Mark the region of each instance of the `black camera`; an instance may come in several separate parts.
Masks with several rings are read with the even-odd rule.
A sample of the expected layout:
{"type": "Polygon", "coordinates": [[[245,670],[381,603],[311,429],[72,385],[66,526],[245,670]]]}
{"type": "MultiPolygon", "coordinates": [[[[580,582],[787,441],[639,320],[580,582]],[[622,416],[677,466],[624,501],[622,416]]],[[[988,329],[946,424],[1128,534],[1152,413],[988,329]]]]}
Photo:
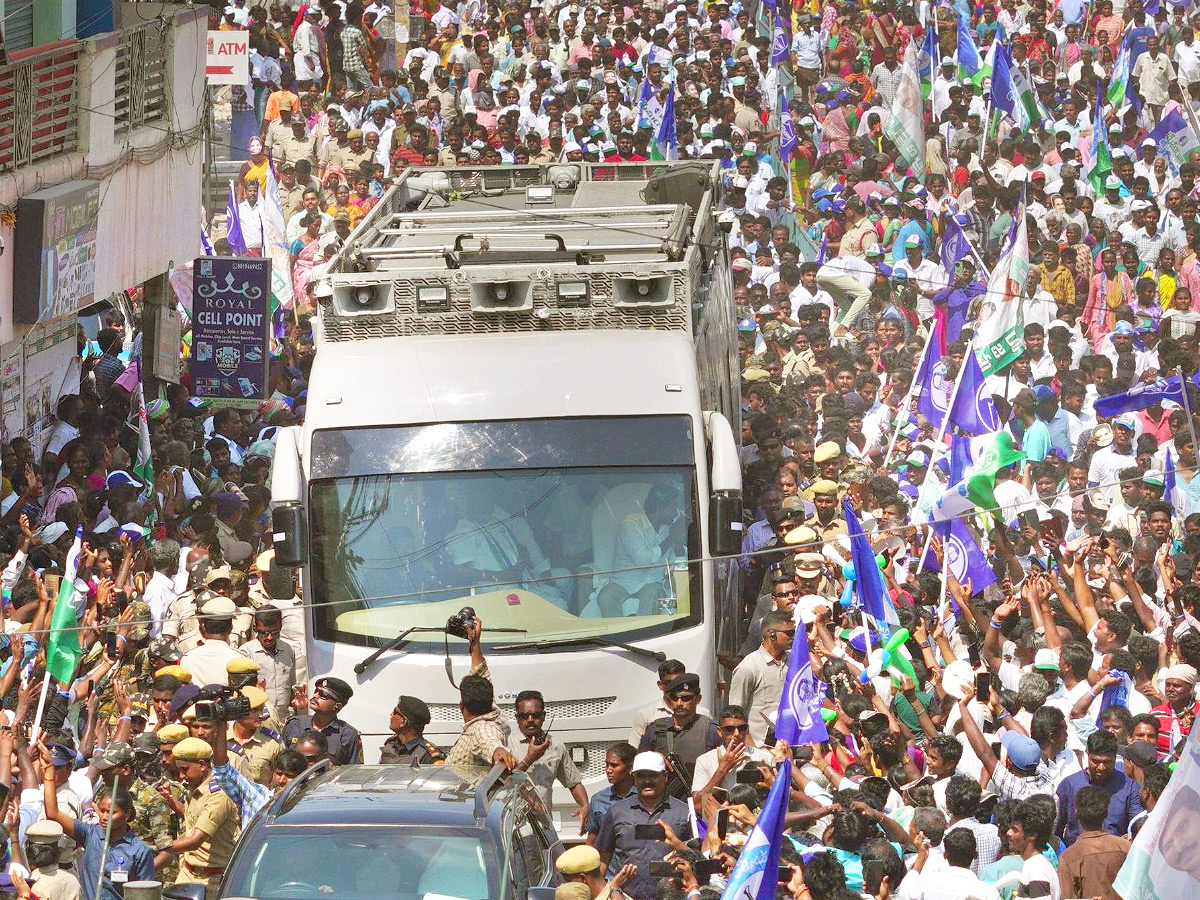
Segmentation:
{"type": "Polygon", "coordinates": [[[250,701],[245,696],[226,687],[216,689],[202,689],[194,704],[195,715],[198,721],[213,721],[230,722],[244,718],[251,713],[250,701]]]}
{"type": "Polygon", "coordinates": [[[448,619],[445,627],[446,633],[469,641],[476,613],[472,607],[466,606],[448,619]]]}

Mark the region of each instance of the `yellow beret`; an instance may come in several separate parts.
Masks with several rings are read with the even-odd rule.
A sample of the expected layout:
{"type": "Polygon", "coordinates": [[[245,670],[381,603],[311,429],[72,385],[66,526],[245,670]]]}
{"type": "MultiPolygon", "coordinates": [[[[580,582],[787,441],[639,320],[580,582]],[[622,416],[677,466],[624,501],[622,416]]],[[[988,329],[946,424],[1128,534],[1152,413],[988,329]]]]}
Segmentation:
{"type": "Polygon", "coordinates": [[[814,529],[808,526],[801,525],[794,528],[785,535],[783,541],[785,545],[792,546],[812,544],[817,542],[818,537],[814,529]]]}
{"type": "Polygon", "coordinates": [[[249,701],[252,710],[257,710],[261,709],[266,705],[268,697],[267,693],[262,689],[255,686],[246,686],[240,689],[240,693],[249,701]]]}
{"type": "Polygon", "coordinates": [[[809,490],[812,495],[823,495],[836,494],[838,490],[838,483],[828,479],[820,479],[812,484],[809,490]]]}
{"type": "Polygon", "coordinates": [[[599,853],[594,847],[586,845],[576,845],[565,851],[556,859],[555,865],[559,872],[566,875],[581,874],[592,872],[598,869],[602,863],[599,853]]]}
{"type": "Polygon", "coordinates": [[[255,661],[246,657],[241,657],[229,660],[226,665],[227,674],[238,674],[260,672],[261,666],[255,661]]]}
{"type": "Polygon", "coordinates": [[[185,684],[190,684],[193,679],[191,672],[182,666],[177,664],[173,664],[161,668],[155,671],[155,677],[163,675],[170,675],[175,677],[185,684]]]}
{"type": "Polygon", "coordinates": [[[204,761],[210,759],[213,751],[208,743],[198,738],[188,737],[178,743],[173,750],[173,755],[177,760],[192,761],[204,761]]]}
{"type": "Polygon", "coordinates": [[[175,744],[189,737],[189,732],[187,728],[181,724],[177,723],[170,723],[159,728],[156,733],[162,744],[175,744]]]}
{"type": "Polygon", "coordinates": [[[814,458],[815,463],[823,463],[838,458],[843,453],[840,447],[835,441],[826,441],[815,447],[814,458]]]}

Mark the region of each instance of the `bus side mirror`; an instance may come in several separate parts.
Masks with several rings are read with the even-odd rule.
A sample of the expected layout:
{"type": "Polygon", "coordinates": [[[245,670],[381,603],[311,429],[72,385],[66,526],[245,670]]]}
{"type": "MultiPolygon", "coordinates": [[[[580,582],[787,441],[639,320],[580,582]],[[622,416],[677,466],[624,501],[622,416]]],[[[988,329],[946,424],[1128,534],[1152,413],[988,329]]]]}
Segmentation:
{"type": "Polygon", "coordinates": [[[299,567],[306,564],[307,531],[304,510],[299,504],[289,504],[275,507],[272,512],[273,545],[275,552],[273,567],[299,567]]]}
{"type": "Polygon", "coordinates": [[[713,554],[719,556],[734,556],[741,553],[744,527],[742,498],[740,492],[726,491],[719,491],[712,494],[710,504],[710,531],[713,554]]]}

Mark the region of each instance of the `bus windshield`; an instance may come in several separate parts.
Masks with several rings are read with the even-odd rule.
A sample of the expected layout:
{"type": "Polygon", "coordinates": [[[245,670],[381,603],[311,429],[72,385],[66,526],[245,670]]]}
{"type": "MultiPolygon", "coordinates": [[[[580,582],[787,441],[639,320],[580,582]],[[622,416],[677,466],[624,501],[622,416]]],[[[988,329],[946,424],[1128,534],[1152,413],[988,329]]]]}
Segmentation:
{"type": "Polygon", "coordinates": [[[320,639],[377,646],[414,627],[440,629],[462,606],[471,606],[486,624],[485,643],[514,643],[620,635],[630,640],[694,625],[702,616],[701,549],[690,421],[684,416],[652,419],[580,420],[368,429],[314,436],[314,474],[341,473],[311,481],[313,632],[320,639]],[[383,462],[406,471],[368,472],[383,462]],[[649,432],[632,441],[620,439],[639,429],[649,432]],[[368,441],[372,460],[362,456],[368,441]],[[555,465],[568,457],[575,465],[555,465]]]}

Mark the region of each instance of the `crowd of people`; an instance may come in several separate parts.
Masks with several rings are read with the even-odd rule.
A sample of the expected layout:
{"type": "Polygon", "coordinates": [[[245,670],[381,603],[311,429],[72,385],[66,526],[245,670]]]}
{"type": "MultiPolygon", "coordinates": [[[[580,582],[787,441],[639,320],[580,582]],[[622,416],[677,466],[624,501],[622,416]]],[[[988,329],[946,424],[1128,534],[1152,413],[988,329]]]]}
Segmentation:
{"type": "MultiPolygon", "coordinates": [[[[1200,498],[1193,394],[1161,380],[1197,371],[1200,52],[1188,3],[1016,0],[938,5],[848,1],[777,6],[718,1],[414,4],[403,29],[381,2],[258,7],[234,0],[218,27],[251,31],[252,81],[232,96],[233,150],[246,156],[235,190],[248,253],[269,167],[278,172],[299,297],[390,182],[406,167],[645,161],[661,149],[720,165],[720,219],[728,229],[741,355],[745,521],[741,648],[723,648],[717,697],[675,659],[657,667],[661,702],[640,712],[604,759],[609,787],[589,796],[567,747],[544,730],[549,691],[522,690],[511,713],[498,708],[474,622],[471,673],[461,681],[463,735],[446,747],[425,737],[431,710],[420,697],[399,696],[379,760],[385,764],[506,766],[527,772],[547,808],[558,785],[574,801],[583,843],[558,857],[561,899],[714,897],[725,889],[780,770],[790,778],[777,892],[800,900],[1118,897],[1115,876],[1184,757],[1199,705],[1200,498]],[[810,654],[828,739],[788,745],[773,734],[791,651],[802,635],[810,654]],[[904,665],[879,670],[884,623],[861,616],[856,575],[843,563],[854,525],[872,540],[904,665]],[[1019,308],[1013,361],[984,379],[968,420],[953,413],[987,319],[1010,299],[1019,308]],[[968,512],[941,514],[957,475],[951,451],[974,433],[1007,449],[968,512]],[[966,69],[973,46],[980,62],[1002,56],[1032,93],[1014,118],[990,87],[995,68],[966,69]],[[917,113],[926,137],[913,160],[898,150],[897,113],[917,113]],[[904,88],[915,69],[927,100],[904,88]]],[[[18,436],[3,444],[0,789],[9,834],[11,891],[43,900],[117,899],[126,882],[153,878],[218,887],[240,826],[310,764],[363,762],[362,730],[383,724],[342,720],[353,686],[306,667],[302,587],[295,572],[273,565],[267,482],[277,429],[302,422],[313,352],[311,296],[278,344],[266,398],[252,411],[193,403],[187,378],[144,406],[153,470],[139,466],[139,329],[115,314],[92,345],[81,341],[81,389],[62,398],[44,448],[18,436]],[[80,657],[68,677],[47,678],[59,605],[72,605],[80,657]]],[[[1195,845],[1182,838],[1161,844],[1167,867],[1197,879],[1195,845]]]]}

